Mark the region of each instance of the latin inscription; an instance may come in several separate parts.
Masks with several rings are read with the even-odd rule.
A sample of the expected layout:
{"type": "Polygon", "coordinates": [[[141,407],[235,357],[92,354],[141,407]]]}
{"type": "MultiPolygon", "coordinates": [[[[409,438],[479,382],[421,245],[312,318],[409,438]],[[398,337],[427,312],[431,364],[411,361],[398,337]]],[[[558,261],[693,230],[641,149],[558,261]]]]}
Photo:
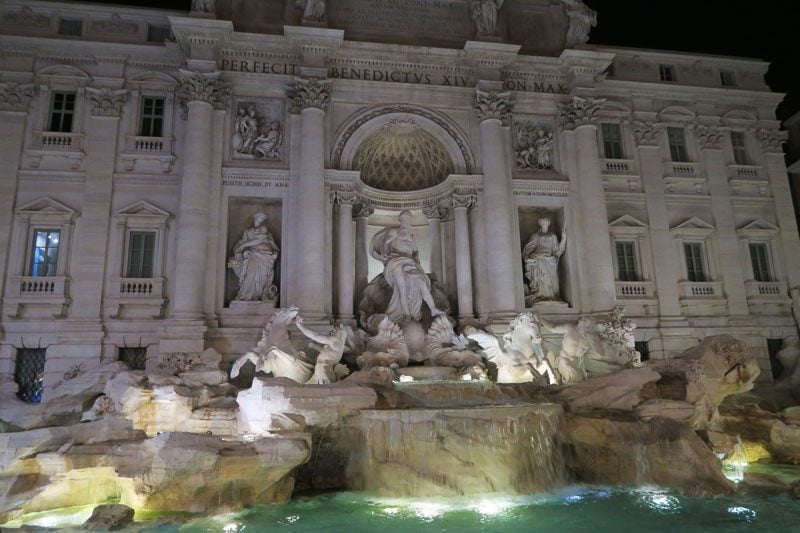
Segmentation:
{"type": "Polygon", "coordinates": [[[333,26],[360,30],[366,32],[381,32],[385,31],[428,34],[442,37],[467,37],[471,27],[466,2],[455,0],[338,0],[330,3],[329,20],[333,26]]]}

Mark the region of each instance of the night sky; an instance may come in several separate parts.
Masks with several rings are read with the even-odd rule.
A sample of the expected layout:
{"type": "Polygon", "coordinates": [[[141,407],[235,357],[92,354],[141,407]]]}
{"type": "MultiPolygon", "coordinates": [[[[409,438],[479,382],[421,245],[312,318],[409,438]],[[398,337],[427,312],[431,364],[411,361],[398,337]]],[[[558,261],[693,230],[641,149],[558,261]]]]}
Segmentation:
{"type": "MultiPolygon", "coordinates": [[[[759,58],[773,63],[766,79],[774,91],[790,93],[779,109],[779,117],[783,119],[800,110],[800,0],[585,0],[586,4],[598,11],[598,27],[592,31],[590,43],[759,58]]],[[[189,10],[191,0],[104,0],[96,3],[112,3],[189,10]]]]}

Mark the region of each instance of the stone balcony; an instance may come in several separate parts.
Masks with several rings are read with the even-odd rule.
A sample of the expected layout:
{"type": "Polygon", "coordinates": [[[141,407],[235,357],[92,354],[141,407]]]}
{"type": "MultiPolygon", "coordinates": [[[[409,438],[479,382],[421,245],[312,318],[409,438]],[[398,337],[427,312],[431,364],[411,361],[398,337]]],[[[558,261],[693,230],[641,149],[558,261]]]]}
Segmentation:
{"type": "Polygon", "coordinates": [[[753,165],[748,165],[728,164],[728,175],[730,180],[763,180],[763,171],[762,167],[753,165]]]}
{"type": "Polygon", "coordinates": [[[168,301],[165,296],[165,288],[166,280],[162,278],[133,278],[113,277],[110,283],[109,292],[104,305],[105,311],[109,318],[122,318],[123,309],[127,318],[162,318],[168,301]]]}
{"type": "Polygon", "coordinates": [[[602,178],[605,190],[611,192],[641,192],[641,180],[635,160],[623,159],[601,159],[601,170],[602,178]]]}
{"type": "Polygon", "coordinates": [[[689,162],[681,162],[667,161],[664,163],[665,167],[665,178],[675,177],[678,178],[694,178],[701,177],[700,169],[701,165],[699,163],[689,162]]]}
{"type": "Polygon", "coordinates": [[[32,133],[32,139],[28,149],[29,163],[32,168],[39,168],[41,162],[44,157],[48,157],[63,158],[68,160],[70,167],[74,170],[78,169],[82,163],[84,158],[83,145],[84,135],[81,133],[36,131],[32,133]]]}
{"type": "Polygon", "coordinates": [[[701,174],[701,165],[698,163],[665,161],[664,176],[665,192],[669,194],[680,194],[695,195],[707,193],[707,186],[705,177],[701,174]]]}
{"type": "Polygon", "coordinates": [[[679,295],[679,301],[684,315],[689,316],[723,316],[728,313],[727,304],[727,299],[723,291],[723,285],[721,281],[698,282],[683,281],[678,283],[679,295]]]}
{"type": "Polygon", "coordinates": [[[138,162],[153,162],[157,164],[162,172],[167,173],[171,171],[176,158],[173,154],[174,139],[171,137],[147,137],[130,135],[126,137],[124,150],[120,156],[124,169],[129,172],[133,172],[138,162]]]}
{"type": "Polygon", "coordinates": [[[748,299],[771,299],[778,300],[788,298],[788,288],[787,283],[782,281],[774,282],[769,282],[749,281],[745,283],[748,299]]]}
{"type": "Polygon", "coordinates": [[[724,298],[722,287],[722,282],[693,282],[685,281],[679,283],[680,295],[680,299],[724,298]]]}
{"type": "Polygon", "coordinates": [[[645,281],[616,281],[616,297],[619,299],[645,299],[654,298],[654,286],[653,282],[645,281]]]}
{"type": "Polygon", "coordinates": [[[30,309],[37,317],[48,316],[63,318],[70,301],[68,294],[69,277],[44,277],[22,276],[11,276],[7,291],[6,304],[10,304],[12,310],[7,314],[11,318],[22,318],[23,312],[30,309]]]}

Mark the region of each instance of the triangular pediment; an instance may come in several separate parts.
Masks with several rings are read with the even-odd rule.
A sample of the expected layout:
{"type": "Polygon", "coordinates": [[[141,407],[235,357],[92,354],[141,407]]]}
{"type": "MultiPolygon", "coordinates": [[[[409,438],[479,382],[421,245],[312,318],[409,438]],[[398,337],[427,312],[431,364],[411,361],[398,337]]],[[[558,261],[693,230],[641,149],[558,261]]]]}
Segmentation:
{"type": "Polygon", "coordinates": [[[713,230],[716,228],[714,226],[698,217],[691,217],[691,218],[676,226],[671,229],[675,230],[698,229],[709,230],[713,230]]]}
{"type": "Polygon", "coordinates": [[[162,218],[171,217],[170,213],[146,201],[138,201],[122,209],[114,214],[119,216],[126,215],[149,216],[154,216],[162,218]]]}
{"type": "Polygon", "coordinates": [[[774,236],[778,234],[780,230],[777,226],[769,222],[759,218],[738,228],[736,233],[741,237],[763,237],[774,236]]]}
{"type": "Polygon", "coordinates": [[[639,228],[647,228],[648,226],[646,223],[630,215],[627,214],[620,217],[609,223],[609,227],[639,228]]]}
{"type": "Polygon", "coordinates": [[[68,214],[72,215],[76,214],[76,211],[62,203],[48,197],[43,197],[17,208],[16,213],[37,213],[42,214],[51,213],[68,214]]]}

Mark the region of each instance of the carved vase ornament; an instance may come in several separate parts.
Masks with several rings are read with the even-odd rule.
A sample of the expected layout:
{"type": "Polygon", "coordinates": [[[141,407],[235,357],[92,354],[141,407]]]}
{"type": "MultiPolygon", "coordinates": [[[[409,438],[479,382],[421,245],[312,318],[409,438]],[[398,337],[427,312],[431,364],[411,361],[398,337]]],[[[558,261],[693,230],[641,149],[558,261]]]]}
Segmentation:
{"type": "Polygon", "coordinates": [[[227,265],[233,270],[239,281],[239,289],[234,301],[258,301],[266,303],[274,303],[278,295],[278,289],[274,282],[275,268],[275,262],[278,256],[279,249],[265,225],[267,218],[265,214],[258,212],[254,217],[254,226],[245,230],[233,249],[233,254],[227,265]]]}

